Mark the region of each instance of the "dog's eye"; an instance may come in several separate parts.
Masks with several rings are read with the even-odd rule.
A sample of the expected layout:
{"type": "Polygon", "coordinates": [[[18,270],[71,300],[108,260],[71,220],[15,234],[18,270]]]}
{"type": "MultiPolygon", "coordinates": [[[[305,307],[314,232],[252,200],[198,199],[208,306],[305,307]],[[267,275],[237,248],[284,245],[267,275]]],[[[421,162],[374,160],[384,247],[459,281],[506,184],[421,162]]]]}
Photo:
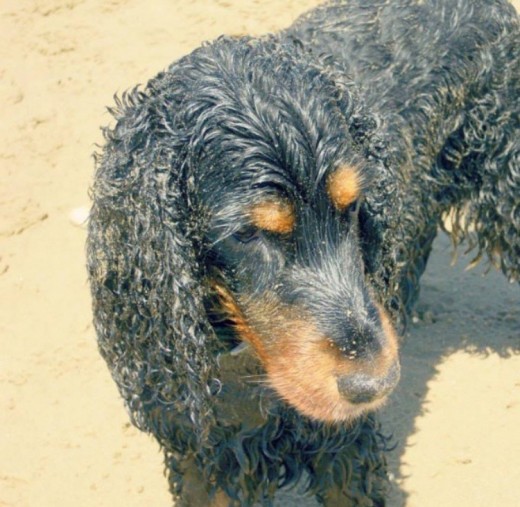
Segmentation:
{"type": "Polygon", "coordinates": [[[344,215],[348,217],[349,222],[353,223],[357,223],[359,218],[359,212],[361,204],[361,200],[359,200],[352,202],[344,211],[344,215]]]}
{"type": "Polygon", "coordinates": [[[259,230],[252,226],[245,226],[234,233],[233,236],[236,240],[242,243],[248,243],[255,240],[259,237],[259,230]]]}

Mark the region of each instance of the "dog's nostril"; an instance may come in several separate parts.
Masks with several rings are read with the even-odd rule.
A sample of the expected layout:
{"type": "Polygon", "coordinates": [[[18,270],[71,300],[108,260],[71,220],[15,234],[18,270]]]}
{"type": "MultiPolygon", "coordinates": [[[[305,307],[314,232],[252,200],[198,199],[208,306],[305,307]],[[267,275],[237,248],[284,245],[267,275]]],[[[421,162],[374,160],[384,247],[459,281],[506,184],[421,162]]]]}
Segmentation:
{"type": "Polygon", "coordinates": [[[398,382],[400,377],[400,371],[399,364],[395,363],[390,369],[386,376],[381,377],[360,373],[341,376],[337,378],[337,385],[339,393],[348,401],[354,404],[370,403],[383,398],[389,394],[394,389],[398,382]]]}

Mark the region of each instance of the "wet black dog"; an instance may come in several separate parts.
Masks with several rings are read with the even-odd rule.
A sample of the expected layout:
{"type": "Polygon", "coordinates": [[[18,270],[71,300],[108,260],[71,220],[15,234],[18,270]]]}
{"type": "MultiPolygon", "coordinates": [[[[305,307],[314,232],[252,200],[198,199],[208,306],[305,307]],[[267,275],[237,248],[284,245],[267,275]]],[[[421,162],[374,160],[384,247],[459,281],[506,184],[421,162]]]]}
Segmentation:
{"type": "Polygon", "coordinates": [[[354,0],[331,2],[303,16],[287,31],[261,38],[221,38],[194,51],[149,82],[145,89],[125,94],[114,112],[118,124],[107,133],[94,185],[88,249],[95,318],[100,347],[136,424],[155,435],[165,450],[171,488],[179,506],[270,505],[277,489],[305,479],[306,490],[327,506],[384,506],[386,479],[384,451],[386,442],[371,411],[381,405],[399,379],[397,334],[417,296],[418,282],[443,215],[452,212],[454,240],[470,240],[479,254],[488,254],[512,281],[520,276],[520,100],[519,22],[514,9],[504,1],[456,0],[354,0]]]}

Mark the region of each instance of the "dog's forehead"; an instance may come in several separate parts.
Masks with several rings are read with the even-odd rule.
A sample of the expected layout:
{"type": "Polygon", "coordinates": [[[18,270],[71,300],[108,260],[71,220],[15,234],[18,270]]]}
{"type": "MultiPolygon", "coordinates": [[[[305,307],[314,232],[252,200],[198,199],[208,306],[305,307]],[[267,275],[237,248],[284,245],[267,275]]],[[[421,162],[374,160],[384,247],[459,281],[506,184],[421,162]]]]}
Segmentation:
{"type": "Polygon", "coordinates": [[[332,209],[341,213],[360,198],[365,183],[361,166],[355,163],[341,162],[333,166],[318,180],[313,180],[309,177],[300,180],[292,179],[286,174],[278,174],[269,178],[264,174],[250,174],[250,178],[243,178],[222,188],[222,192],[216,192],[209,202],[214,216],[229,222],[246,220],[261,229],[272,232],[291,233],[300,216],[311,212],[314,217],[327,216],[332,209]]]}

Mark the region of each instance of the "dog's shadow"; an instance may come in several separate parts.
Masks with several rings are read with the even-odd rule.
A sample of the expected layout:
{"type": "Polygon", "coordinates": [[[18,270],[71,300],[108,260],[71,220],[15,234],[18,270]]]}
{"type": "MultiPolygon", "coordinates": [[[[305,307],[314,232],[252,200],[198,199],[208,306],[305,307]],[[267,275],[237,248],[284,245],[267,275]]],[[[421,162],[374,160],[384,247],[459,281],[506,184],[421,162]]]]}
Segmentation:
{"type": "MultiPolygon", "coordinates": [[[[402,376],[400,384],[382,415],[385,430],[393,432],[396,448],[389,454],[390,472],[396,478],[388,507],[401,507],[405,505],[407,494],[398,485],[403,478],[402,469],[408,438],[416,432],[416,420],[428,410],[426,403],[430,382],[438,374],[438,366],[454,352],[463,351],[469,355],[488,356],[495,353],[504,358],[520,353],[520,288],[518,284],[510,284],[501,273],[493,269],[486,273],[485,261],[470,271],[465,270],[472,258],[463,255],[452,265],[453,248],[448,237],[441,233],[434,243],[433,251],[421,283],[421,292],[416,311],[416,316],[410,324],[401,351],[402,376]]],[[[460,418],[467,416],[461,406],[460,418]]],[[[471,379],[468,379],[468,389],[471,389],[471,379]]]]}
{"type": "MultiPolygon", "coordinates": [[[[466,268],[473,257],[461,255],[453,266],[453,248],[448,237],[442,233],[436,239],[427,269],[422,279],[420,296],[415,316],[410,322],[401,351],[402,375],[400,385],[381,414],[384,432],[393,434],[395,447],[388,455],[390,475],[394,477],[388,507],[402,507],[407,505],[407,493],[399,485],[403,478],[402,467],[409,437],[416,433],[416,420],[428,410],[426,402],[430,381],[436,377],[439,365],[454,352],[463,351],[470,355],[487,356],[493,353],[505,358],[520,353],[520,288],[518,284],[510,284],[501,273],[493,269],[488,271],[484,262],[468,272],[466,268]]],[[[276,507],[313,507],[318,505],[314,500],[300,497],[296,491],[288,491],[277,496],[276,507]]],[[[463,251],[464,244],[458,250],[463,251]]]]}

